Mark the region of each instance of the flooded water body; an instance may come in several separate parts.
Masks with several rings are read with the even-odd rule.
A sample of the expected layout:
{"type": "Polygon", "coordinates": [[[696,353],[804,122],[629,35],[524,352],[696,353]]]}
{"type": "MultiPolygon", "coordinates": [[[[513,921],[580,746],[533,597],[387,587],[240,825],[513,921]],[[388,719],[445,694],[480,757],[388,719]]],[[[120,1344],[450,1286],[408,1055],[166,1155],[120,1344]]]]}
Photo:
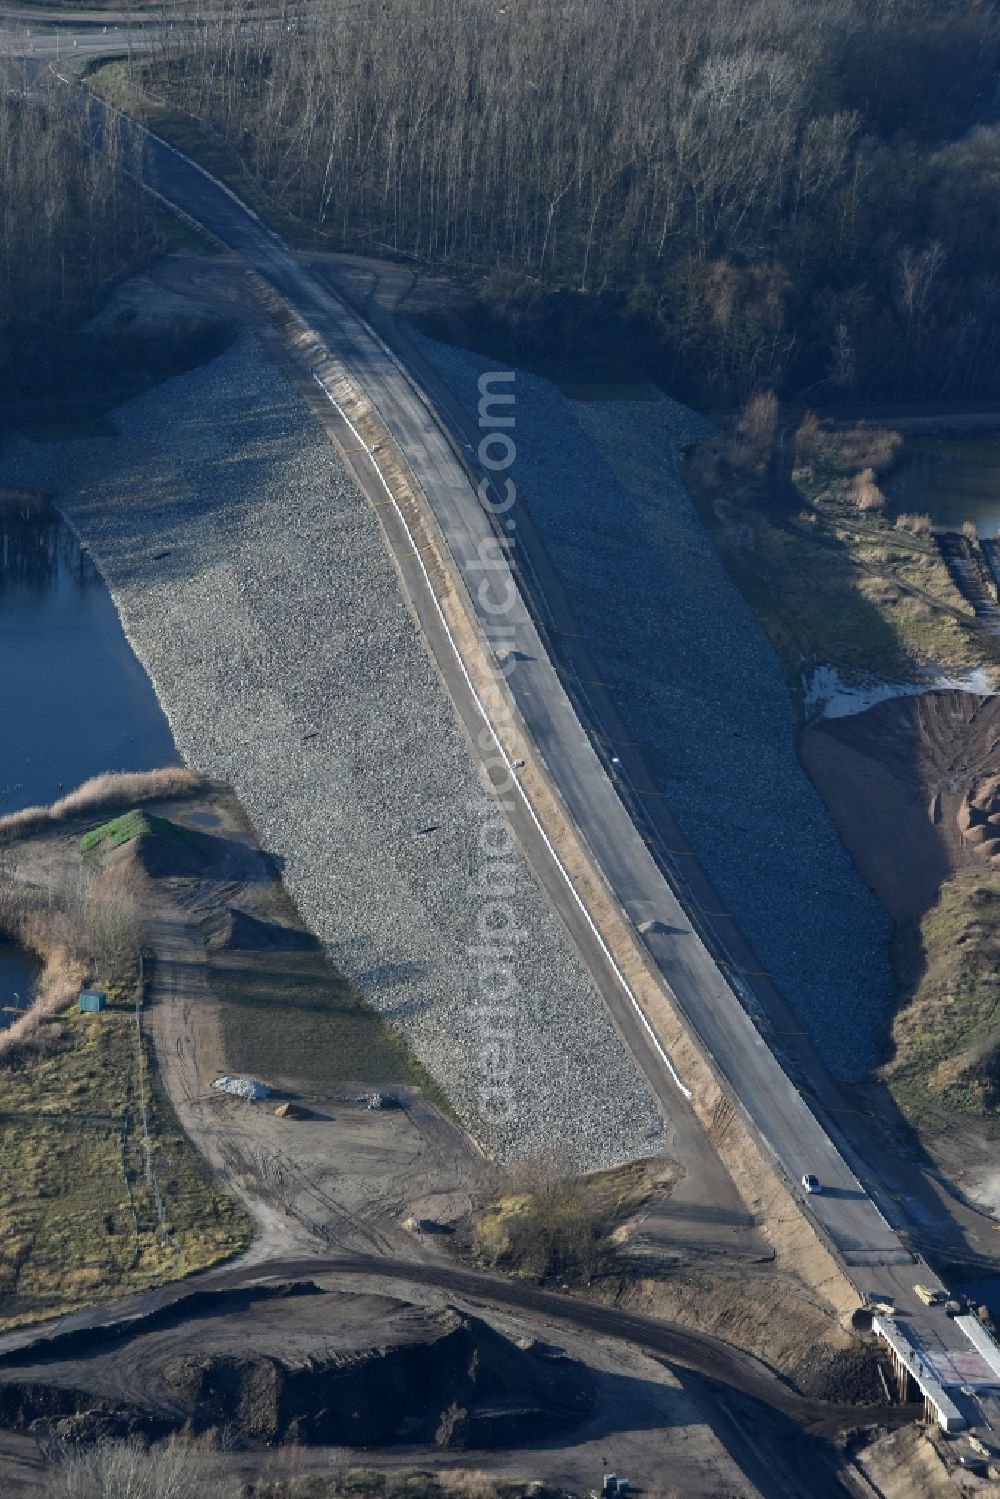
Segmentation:
{"type": "Polygon", "coordinates": [[[108,770],[142,770],[180,762],[171,733],[150,681],[126,639],[117,610],[99,573],[57,511],[39,500],[0,495],[0,814],[54,799],[89,777],[108,770]]]}
{"type": "Polygon", "coordinates": [[[32,996],[34,984],[41,967],[40,963],[29,954],[14,944],[0,941],[0,1030],[4,1029],[18,1018],[14,1011],[28,1007],[32,996]]]}
{"type": "Polygon", "coordinates": [[[929,514],[936,528],[960,531],[964,521],[972,520],[981,536],[993,536],[1000,528],[1000,432],[979,433],[965,435],[905,436],[900,464],[884,483],[892,516],[904,512],[929,514]]]}

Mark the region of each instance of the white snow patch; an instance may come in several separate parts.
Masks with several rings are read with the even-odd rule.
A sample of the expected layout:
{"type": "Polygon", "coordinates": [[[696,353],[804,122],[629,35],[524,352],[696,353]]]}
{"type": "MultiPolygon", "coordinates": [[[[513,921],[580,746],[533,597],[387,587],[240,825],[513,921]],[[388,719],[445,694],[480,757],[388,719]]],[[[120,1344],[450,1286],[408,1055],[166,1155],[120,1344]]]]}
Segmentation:
{"type": "Polygon", "coordinates": [[[222,1076],[214,1081],[212,1085],[215,1089],[249,1100],[257,1100],[267,1098],[272,1090],[265,1084],[255,1079],[227,1076],[222,1076]]]}
{"type": "Polygon", "coordinates": [[[945,690],[957,690],[985,696],[996,695],[988,668],[978,667],[950,674],[943,673],[932,667],[924,669],[913,682],[887,682],[872,676],[854,675],[846,680],[835,666],[822,666],[815,669],[810,679],[804,678],[806,719],[836,718],[858,714],[887,699],[945,690]]]}

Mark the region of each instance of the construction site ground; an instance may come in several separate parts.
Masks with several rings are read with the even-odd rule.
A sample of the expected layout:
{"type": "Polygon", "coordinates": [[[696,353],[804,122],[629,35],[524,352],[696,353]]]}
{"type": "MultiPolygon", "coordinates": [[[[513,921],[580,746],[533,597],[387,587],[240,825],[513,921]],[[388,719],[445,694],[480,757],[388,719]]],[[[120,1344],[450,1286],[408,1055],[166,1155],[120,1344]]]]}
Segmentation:
{"type": "MultiPolygon", "coordinates": [[[[216,787],[197,799],[152,804],[154,814],[210,835],[215,862],[200,871],[150,874],[133,860],[129,874],[141,894],[148,948],[143,1024],[152,1041],[161,1075],[186,1131],[229,1189],[245,1202],[258,1228],[251,1256],[258,1259],[337,1248],[359,1250],[413,1249],[415,1240],[399,1225],[410,1217],[449,1221],[467,1214],[486,1160],[467,1134],[408,1080],[406,1062],[387,1047],[390,1069],[378,1079],[337,1076],[337,1057],[318,1068],[328,1076],[293,1076],[286,1071],[289,1034],[296,1022],[277,1006],[257,1037],[257,1073],[275,1092],[272,1101],[256,1103],[213,1089],[215,1079],[237,1070],[226,1053],[223,1003],[212,980],[226,982],[234,971],[249,982],[257,964],[274,979],[273,949],[210,948],[202,930],[235,909],[276,928],[300,925],[273,863],[261,850],[240,806],[226,790],[216,787]],[[406,1108],[368,1109],[367,1098],[376,1086],[405,1100],[406,1108]],[[307,1119],[277,1118],[273,1109],[289,1096],[307,1107],[307,1119]]],[[[28,840],[17,851],[20,877],[58,886],[79,864],[78,841],[86,823],[28,840]]],[[[384,1027],[355,993],[348,1000],[357,1030],[353,1047],[383,1047],[384,1027]]],[[[327,1023],[337,1023],[339,976],[324,957],[332,996],[327,1023]]],[[[128,845],[113,857],[129,857],[128,845]]],[[[238,1033],[239,1015],[229,1019],[238,1033]]]]}
{"type": "MultiPolygon", "coordinates": [[[[370,1077],[306,1075],[276,1049],[261,1049],[258,1073],[277,1090],[271,1106],[230,1098],[210,1088],[216,1076],[236,1069],[227,1050],[224,993],[255,960],[251,954],[216,947],[205,941],[234,907],[267,924],[296,922],[274,865],[262,852],[240,808],[227,793],[216,791],[206,801],[158,805],[156,813],[210,833],[221,851],[216,863],[196,874],[162,872],[142,879],[153,959],[149,969],[145,1019],[166,1085],[188,1132],[225,1183],[251,1210],[259,1230],[247,1264],[319,1258],[335,1253],[398,1257],[440,1265],[447,1236],[403,1226],[423,1221],[444,1228],[465,1218],[489,1184],[490,1166],[476,1145],[413,1073],[402,1067],[385,1076],[384,1085],[404,1102],[403,1109],[369,1110],[362,1098],[380,1080],[370,1077]],[[304,1107],[309,1117],[297,1120],[274,1116],[273,1106],[287,1098],[304,1107]]],[[[666,1271],[696,1271],[648,1306],[684,1321],[711,1327],[783,1370],[803,1371],[813,1353],[821,1364],[850,1341],[830,1318],[803,1316],[793,1337],[755,1344],[746,1318],[726,1324],[720,1308],[740,1294],[740,1272],[771,1285],[768,1243],[733,1194],[721,1203],[697,1153],[688,1159],[672,1140],[681,1178],[668,1197],[649,1206],[631,1236],[631,1250],[647,1257],[642,1276],[654,1282],[666,1271]]],[[[725,1415],[733,1400],[684,1377],[687,1420],[672,1419],[666,1402],[662,1427],[628,1443],[629,1458],[618,1466],[646,1467],[655,1476],[691,1459],[681,1490],[686,1493],[748,1493],[723,1449],[739,1454],[744,1471],[768,1474],[725,1415]]],[[[544,1454],[522,1451],[490,1455],[489,1466],[522,1476],[547,1476],[575,1490],[593,1482],[592,1460],[614,1425],[606,1413],[591,1441],[544,1454]]],[[[155,273],[163,287],[241,315],[239,280],[224,257],[179,257],[155,273]]],[[[38,874],[67,857],[79,828],[31,841],[38,874]]],[[[330,1464],[319,1449],[293,1459],[238,1455],[228,1459],[236,1471],[259,1471],[262,1463],[330,1464]]],[[[798,1286],[779,1287],[769,1314],[794,1317],[797,1299],[810,1300],[798,1286]]],[[[0,1438],[0,1453],[27,1454],[22,1435],[0,1438]]],[[[765,1312],[765,1295],[748,1298],[750,1323],[765,1312]]],[[[597,1357],[592,1340],[581,1338],[579,1353],[597,1357]]],[[[680,1390],[672,1374],[652,1384],[680,1390]]],[[[385,1459],[405,1467],[414,1456],[385,1459]]]]}
{"type": "MultiPolygon", "coordinates": [[[[269,1100],[254,1103],[213,1090],[214,1079],[231,1071],[219,973],[252,970],[256,953],[273,960],[274,947],[235,949],[222,938],[247,929],[232,920],[234,910],[245,914],[256,933],[295,932],[299,923],[273,863],[261,850],[242,810],[227,789],[215,787],[196,797],[150,804],[148,811],[211,839],[212,861],[195,871],[182,860],[174,872],[159,849],[153,871],[126,845],[116,853],[142,897],[150,951],[143,1018],[168,1091],[188,1133],[226,1186],[242,1200],[258,1225],[255,1241],[237,1267],[241,1279],[316,1265],[318,1281],[359,1292],[359,1341],[369,1346],[384,1340],[379,1298],[386,1281],[354,1272],[328,1278],[330,1256],[381,1257],[449,1276],[448,1227],[465,1220],[491,1187],[493,1169],[475,1144],[411,1077],[399,1056],[381,1086],[405,1106],[372,1110],[366,1103],[373,1081],[331,1076],[328,1081],[292,1075],[276,1028],[271,1069],[254,1069],[275,1091],[269,1100]],[[306,1118],[278,1117],[273,1110],[284,1101],[295,1102],[306,1118]]],[[[560,1327],[557,1340],[598,1373],[602,1397],[589,1426],[571,1439],[489,1455],[489,1470],[585,1488],[610,1443],[626,1450],[618,1465],[654,1476],[669,1469],[685,1473],[684,1493],[735,1494],[755,1492],[737,1473],[732,1454],[749,1473],[758,1459],[744,1445],[742,1417],[729,1429],[728,1405],[698,1377],[652,1364],[646,1355],[560,1327]],[[630,1380],[645,1393],[637,1405],[630,1380]]],[[[710,1205],[682,1207],[672,1221],[669,1198],[645,1209],[661,1215],[660,1248],[652,1262],[642,1219],[631,1230],[643,1275],[666,1276],[663,1300],[648,1290],[621,1303],[677,1318],[677,1324],[717,1331],[738,1367],[744,1340],[757,1356],[765,1388],[780,1390],[768,1368],[803,1374],[812,1359],[819,1373],[851,1340],[800,1286],[765,1288],[772,1273],[760,1240],[745,1258],[725,1256],[713,1238],[710,1205]],[[724,1313],[734,1298],[753,1308],[751,1323],[776,1316],[802,1333],[770,1341],[724,1313]],[[746,1276],[761,1277],[761,1294],[746,1300],[746,1276]],[[707,1223],[707,1248],[697,1246],[700,1221],[707,1223]],[[671,1253],[663,1254],[663,1234],[672,1235],[671,1253]]],[[[79,836],[98,819],[30,837],[19,847],[19,877],[55,883],[78,861],[79,836]]],[[[0,1462],[12,1475],[10,1493],[37,1491],[39,1451],[34,1439],[13,1431],[0,1435],[0,1462]]],[[[489,1309],[490,1322],[528,1340],[544,1333],[544,1319],[489,1309]]],[[[390,1279],[388,1288],[418,1306],[442,1306],[443,1295],[390,1279]]],[[[94,1353],[86,1352],[60,1376],[75,1388],[91,1386],[94,1353]]],[[[235,1471],[260,1471],[288,1459],[256,1454],[227,1458],[235,1471]]],[[[201,1343],[201,1323],[194,1317],[171,1335],[173,1346],[201,1343]]],[[[127,1357],[132,1395],[142,1397],[145,1354],[127,1357]]],[[[298,1450],[294,1461],[307,1470],[329,1461],[330,1453],[298,1450]]],[[[132,1300],[143,1316],[164,1302],[155,1290],[132,1300]]],[[[94,1327],[108,1312],[65,1318],[65,1327],[94,1327]]],[[[476,1306],[462,1290],[458,1268],[448,1303],[476,1306]]],[[[291,1317],[289,1357],[300,1358],[302,1332],[291,1317]]],[[[223,1269],[200,1279],[214,1285],[235,1273],[223,1269]]],[[[27,1360],[3,1378],[27,1379],[27,1360]]],[[[46,1362],[44,1381],[60,1382],[56,1366],[46,1362]]],[[[359,1010],[359,1025],[373,1027],[376,1018],[359,1010]]],[[[630,1233],[624,1233],[616,1249],[627,1255],[630,1233]]],[[[382,1045],[378,1024],[369,1034],[373,1046],[382,1045]]],[[[295,1315],[308,1303],[286,1302],[295,1315]]]]}

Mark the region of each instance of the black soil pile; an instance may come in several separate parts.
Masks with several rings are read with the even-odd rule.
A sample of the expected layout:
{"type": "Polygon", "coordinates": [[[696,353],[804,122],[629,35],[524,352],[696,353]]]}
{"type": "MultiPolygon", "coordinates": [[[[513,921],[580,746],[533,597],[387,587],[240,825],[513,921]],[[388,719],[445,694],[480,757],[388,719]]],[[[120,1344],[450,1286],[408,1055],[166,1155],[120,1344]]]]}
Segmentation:
{"type": "Polygon", "coordinates": [[[134,1406],[88,1397],[83,1392],[30,1381],[0,1385],[0,1427],[43,1434],[65,1443],[85,1443],[126,1439],[134,1437],[157,1438],[168,1434],[172,1424],[134,1406]]]}
{"type": "Polygon", "coordinates": [[[0,1384],[0,1425],[80,1443],[129,1435],[158,1437],[170,1430],[221,1434],[227,1442],[253,1446],[285,1443],[366,1446],[408,1443],[449,1448],[502,1448],[557,1437],[577,1426],[592,1410],[596,1390],[586,1367],[543,1345],[516,1345],[484,1322],[448,1307],[434,1313],[377,1298],[339,1298],[319,1293],[300,1305],[296,1300],[250,1307],[239,1297],[231,1298],[231,1318],[224,1315],[222,1302],[172,1308],[163,1327],[155,1315],[130,1328],[97,1332],[90,1347],[85,1331],[45,1347],[43,1360],[0,1384]],[[354,1343],[347,1322],[360,1314],[356,1331],[373,1335],[366,1311],[377,1315],[384,1343],[354,1343]],[[120,1400],[124,1378],[129,1391],[128,1402],[120,1400]]]}
{"type": "Polygon", "coordinates": [[[593,1389],[587,1370],[560,1354],[516,1346],[479,1320],[448,1310],[437,1315],[437,1335],[398,1347],[378,1347],[313,1358],[292,1366],[272,1356],[195,1355],[164,1368],[162,1381],[171,1399],[196,1428],[222,1428],[246,1442],[373,1446],[401,1443],[435,1444],[447,1448],[500,1448],[557,1435],[576,1426],[592,1407],[593,1389]]]}
{"type": "Polygon", "coordinates": [[[198,874],[211,861],[216,851],[215,841],[201,832],[137,808],[92,829],[80,839],[80,848],[85,857],[117,866],[126,865],[153,878],[198,874]]]}
{"type": "Polygon", "coordinates": [[[153,879],[197,876],[203,872],[211,857],[211,842],[202,835],[178,836],[179,832],[188,833],[161,819],[149,818],[150,826],[133,839],[111,853],[108,859],[108,865],[132,865],[153,879]]]}
{"type": "Polygon", "coordinates": [[[259,919],[237,908],[229,908],[207,934],[207,944],[211,949],[221,951],[298,951],[314,949],[319,945],[316,938],[308,931],[259,919]]]}
{"type": "Polygon", "coordinates": [[[842,1349],[818,1346],[793,1374],[793,1383],[807,1397],[840,1404],[874,1405],[886,1401],[885,1388],[879,1373],[881,1353],[871,1342],[842,1349]]]}

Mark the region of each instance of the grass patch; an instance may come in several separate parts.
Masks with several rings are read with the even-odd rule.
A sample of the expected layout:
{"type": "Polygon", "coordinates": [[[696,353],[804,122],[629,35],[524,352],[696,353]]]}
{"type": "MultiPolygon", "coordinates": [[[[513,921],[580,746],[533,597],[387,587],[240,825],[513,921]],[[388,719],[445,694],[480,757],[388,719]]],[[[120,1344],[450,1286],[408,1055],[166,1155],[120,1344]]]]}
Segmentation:
{"type": "Polygon", "coordinates": [[[260,1076],[266,1080],[282,1079],[307,1090],[319,1090],[348,1082],[374,1086],[404,1084],[420,1087],[438,1106],[449,1108],[444,1094],[412,1056],[401,1038],[385,1023],[318,945],[314,948],[294,951],[212,954],[210,972],[213,991],[218,999],[227,1066],[237,1072],[260,1076]]]}
{"type": "Polygon", "coordinates": [[[0,1129],[0,1327],[60,1314],[205,1268],[242,1250],[250,1242],[251,1224],[242,1209],[212,1186],[207,1166],[184,1135],[148,1057],[138,1051],[134,1011],[119,990],[112,1007],[97,1017],[72,1013],[47,1028],[45,1049],[25,1066],[4,1070],[0,1129]],[[147,1091],[153,1177],[164,1209],[163,1219],[145,1173],[145,1154],[138,1136],[140,1064],[147,1091]]]}
{"type": "Polygon", "coordinates": [[[211,840],[195,830],[143,811],[134,809],[84,834],[80,840],[81,852],[86,855],[96,852],[108,853],[121,846],[140,837],[150,835],[192,847],[207,858],[211,855],[211,840]]]}
{"type": "Polygon", "coordinates": [[[897,939],[897,963],[904,1000],[891,1028],[892,1056],[881,1072],[903,1113],[916,1125],[945,1128],[961,1119],[997,1124],[996,1112],[1000,1101],[1000,988],[996,979],[1000,963],[1000,875],[963,874],[943,884],[936,905],[897,939]]]}
{"type": "Polygon", "coordinates": [[[187,223],[165,208],[156,210],[150,202],[148,209],[155,223],[158,246],[163,255],[194,253],[202,255],[220,253],[219,248],[214,242],[208,242],[187,223]]]}

